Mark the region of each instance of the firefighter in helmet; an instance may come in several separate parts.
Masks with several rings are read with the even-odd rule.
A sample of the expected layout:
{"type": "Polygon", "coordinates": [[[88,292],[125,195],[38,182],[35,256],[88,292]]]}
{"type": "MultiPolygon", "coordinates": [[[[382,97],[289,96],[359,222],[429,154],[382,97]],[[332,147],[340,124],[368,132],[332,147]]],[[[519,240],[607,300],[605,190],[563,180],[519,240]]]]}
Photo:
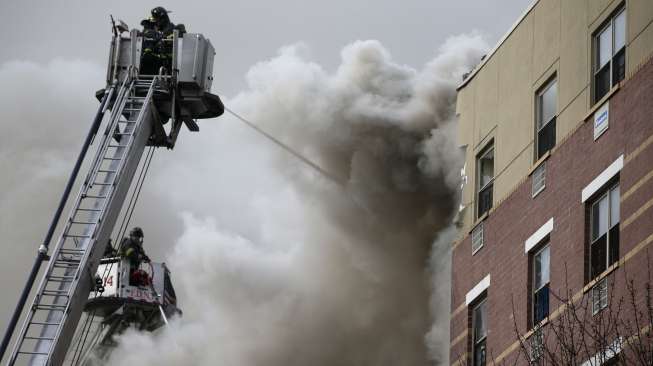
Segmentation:
{"type": "Polygon", "coordinates": [[[130,284],[137,286],[147,285],[149,282],[149,277],[146,272],[142,271],[140,268],[141,263],[144,262],[149,263],[150,261],[143,248],[143,240],[144,236],[143,231],[140,227],[134,227],[130,232],[128,237],[123,238],[120,247],[120,256],[128,260],[129,262],[129,272],[130,284]]]}
{"type": "Polygon", "coordinates": [[[141,22],[143,29],[143,49],[141,69],[141,73],[148,75],[158,74],[159,68],[163,66],[169,73],[172,67],[172,42],[174,30],[178,30],[181,37],[186,32],[184,24],[175,25],[171,22],[168,13],[170,12],[162,7],[157,7],[151,10],[151,16],[141,22]]]}

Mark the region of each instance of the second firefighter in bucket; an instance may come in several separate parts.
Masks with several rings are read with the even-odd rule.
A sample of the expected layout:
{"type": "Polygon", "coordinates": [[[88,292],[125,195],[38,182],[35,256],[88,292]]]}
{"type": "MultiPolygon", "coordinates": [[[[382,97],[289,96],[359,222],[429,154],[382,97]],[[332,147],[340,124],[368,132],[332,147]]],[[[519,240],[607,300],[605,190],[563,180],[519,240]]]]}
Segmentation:
{"type": "Polygon", "coordinates": [[[130,232],[128,237],[123,238],[120,247],[120,256],[128,260],[129,264],[129,283],[133,286],[149,286],[151,283],[150,277],[147,272],[139,268],[142,262],[150,263],[149,257],[145,253],[143,247],[143,241],[144,237],[143,230],[139,227],[134,227],[130,232]]]}

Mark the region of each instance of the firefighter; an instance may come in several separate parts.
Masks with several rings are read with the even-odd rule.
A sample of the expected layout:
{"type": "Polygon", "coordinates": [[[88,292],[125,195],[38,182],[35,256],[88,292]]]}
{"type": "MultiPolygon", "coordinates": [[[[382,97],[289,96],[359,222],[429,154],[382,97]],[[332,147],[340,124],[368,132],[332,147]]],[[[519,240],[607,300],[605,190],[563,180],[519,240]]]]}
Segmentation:
{"type": "Polygon", "coordinates": [[[158,74],[160,67],[165,67],[168,72],[172,69],[172,53],[173,49],[172,44],[173,34],[174,30],[178,30],[181,37],[186,32],[184,24],[175,25],[171,22],[167,10],[162,7],[157,7],[152,9],[150,18],[142,21],[144,41],[141,69],[141,73],[147,75],[158,74]]]}
{"type": "Polygon", "coordinates": [[[150,263],[149,257],[145,253],[143,247],[143,240],[144,236],[143,231],[140,227],[135,227],[129,232],[129,237],[123,238],[120,247],[120,256],[128,260],[130,265],[129,270],[130,285],[141,286],[146,285],[149,281],[149,276],[143,271],[139,269],[142,262],[150,263]]]}

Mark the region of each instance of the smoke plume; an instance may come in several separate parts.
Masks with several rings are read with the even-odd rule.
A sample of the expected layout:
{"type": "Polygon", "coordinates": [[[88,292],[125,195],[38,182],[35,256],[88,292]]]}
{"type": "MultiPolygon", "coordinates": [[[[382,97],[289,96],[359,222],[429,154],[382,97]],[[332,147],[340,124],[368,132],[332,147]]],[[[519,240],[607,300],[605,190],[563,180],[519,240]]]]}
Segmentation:
{"type": "Polygon", "coordinates": [[[123,347],[114,353],[113,364],[202,365],[423,365],[447,359],[449,298],[441,293],[447,274],[447,232],[440,234],[441,244],[428,270],[433,241],[448,224],[456,206],[460,158],[453,134],[455,87],[462,74],[477,62],[485,46],[479,37],[462,36],[450,39],[421,71],[393,62],[389,52],[377,41],[356,42],[343,48],[341,65],[332,73],[311,61],[303,44],[282,48],[276,57],[253,66],[247,76],[249,88],[226,103],[337,177],[340,184],[334,184],[230,117],[204,122],[196,143],[171,157],[164,174],[156,177],[162,195],[168,186],[177,188],[165,194],[182,213],[183,233],[168,258],[184,311],[184,318],[154,336],[129,332],[121,340],[123,347]]]}

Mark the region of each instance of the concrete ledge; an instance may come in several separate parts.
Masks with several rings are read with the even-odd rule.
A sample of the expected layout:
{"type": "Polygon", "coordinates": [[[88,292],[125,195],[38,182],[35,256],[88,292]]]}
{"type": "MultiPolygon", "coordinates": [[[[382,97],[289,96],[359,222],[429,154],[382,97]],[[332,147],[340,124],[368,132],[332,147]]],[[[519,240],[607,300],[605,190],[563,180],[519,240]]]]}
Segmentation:
{"type": "Polygon", "coordinates": [[[483,279],[467,293],[466,298],[465,305],[468,306],[486,290],[489,288],[490,284],[490,274],[489,274],[483,279]]]}
{"type": "Polygon", "coordinates": [[[581,202],[584,203],[593,195],[599,190],[611,179],[619,173],[623,167],[624,163],[624,155],[622,154],[609,166],[602,172],[591,182],[582,190],[581,195],[581,202]]]}
{"type": "Polygon", "coordinates": [[[524,247],[525,253],[528,253],[539,243],[548,235],[552,232],[554,220],[555,219],[551,218],[543,225],[525,241],[524,247]]]}

